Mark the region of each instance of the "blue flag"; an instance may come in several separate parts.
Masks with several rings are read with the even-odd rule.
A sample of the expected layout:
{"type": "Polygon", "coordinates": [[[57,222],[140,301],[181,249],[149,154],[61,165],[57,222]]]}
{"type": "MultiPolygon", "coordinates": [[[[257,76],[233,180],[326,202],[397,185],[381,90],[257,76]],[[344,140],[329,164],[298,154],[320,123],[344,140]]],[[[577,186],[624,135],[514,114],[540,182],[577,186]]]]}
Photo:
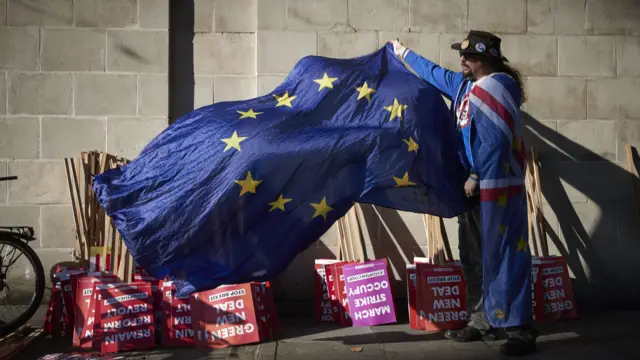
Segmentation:
{"type": "Polygon", "coordinates": [[[248,100],[217,103],[194,110],[176,121],[150,142],[131,163],[94,177],[94,188],[100,203],[114,222],[136,263],[157,278],[169,277],[175,281],[181,295],[214,288],[220,285],[272,279],[289,265],[295,256],[312,244],[357,202],[451,218],[467,210],[463,189],[466,174],[458,158],[459,143],[454,123],[444,101],[437,90],[410,72],[394,54],[390,44],[371,54],[353,59],[335,59],[310,55],[299,61],[282,84],[267,95],[248,100]]]}
{"type": "Polygon", "coordinates": [[[469,114],[475,130],[475,138],[471,146],[472,161],[477,169],[480,179],[481,222],[483,263],[483,302],[485,313],[491,325],[495,327],[507,327],[530,324],[532,320],[531,255],[528,247],[527,202],[524,183],[526,167],[526,156],[519,113],[519,106],[522,95],[518,83],[503,72],[480,78],[473,86],[469,94],[469,114]]]}

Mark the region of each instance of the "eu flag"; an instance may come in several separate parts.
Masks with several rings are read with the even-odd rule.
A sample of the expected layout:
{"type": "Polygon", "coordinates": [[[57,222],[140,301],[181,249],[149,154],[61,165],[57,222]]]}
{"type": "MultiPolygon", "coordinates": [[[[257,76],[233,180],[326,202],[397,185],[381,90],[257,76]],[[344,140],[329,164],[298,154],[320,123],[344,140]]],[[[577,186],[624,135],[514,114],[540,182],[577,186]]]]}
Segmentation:
{"type": "Polygon", "coordinates": [[[302,57],[283,82],[269,94],[249,100],[222,102],[199,108],[179,119],[149,143],[135,159],[127,165],[98,175],[94,180],[94,189],[102,206],[114,222],[136,263],[157,278],[168,277],[175,280],[180,294],[214,288],[222,284],[269,280],[284,270],[296,255],[313,243],[357,202],[451,218],[468,209],[463,189],[465,172],[458,158],[459,142],[453,121],[445,103],[437,90],[410,72],[394,54],[390,44],[371,54],[353,59],[337,59],[315,56],[302,57]]]}

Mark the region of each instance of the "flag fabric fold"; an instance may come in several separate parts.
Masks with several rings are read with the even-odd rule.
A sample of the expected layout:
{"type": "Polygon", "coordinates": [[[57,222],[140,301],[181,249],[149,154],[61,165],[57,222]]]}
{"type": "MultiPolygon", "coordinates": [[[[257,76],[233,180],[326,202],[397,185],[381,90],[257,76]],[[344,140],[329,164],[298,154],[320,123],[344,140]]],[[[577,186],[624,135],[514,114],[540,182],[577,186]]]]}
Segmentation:
{"type": "Polygon", "coordinates": [[[452,217],[468,210],[463,188],[466,175],[457,155],[459,144],[454,123],[444,101],[436,89],[413,74],[395,57],[390,44],[373,53],[353,59],[338,59],[316,56],[303,57],[278,87],[268,94],[249,100],[221,102],[197,109],[180,118],[157,136],[129,164],[94,177],[94,189],[101,205],[112,219],[137,264],[157,278],[168,277],[175,281],[180,295],[214,288],[220,285],[269,280],[284,270],[295,256],[312,244],[357,202],[373,204],[405,211],[452,217]]]}
{"type": "Polygon", "coordinates": [[[480,178],[481,233],[483,260],[483,304],[485,313],[490,324],[495,327],[510,327],[531,324],[532,318],[531,256],[528,245],[527,212],[527,203],[524,185],[526,154],[518,116],[521,91],[516,81],[503,72],[481,78],[473,86],[470,93],[470,113],[476,132],[471,151],[472,159],[480,178]]]}

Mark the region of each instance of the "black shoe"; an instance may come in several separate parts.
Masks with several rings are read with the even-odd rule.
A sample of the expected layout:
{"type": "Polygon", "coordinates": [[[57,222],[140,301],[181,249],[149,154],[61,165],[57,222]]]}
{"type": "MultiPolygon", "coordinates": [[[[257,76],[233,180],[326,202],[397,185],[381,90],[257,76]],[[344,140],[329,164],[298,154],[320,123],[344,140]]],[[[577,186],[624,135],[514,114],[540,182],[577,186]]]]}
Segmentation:
{"type": "Polygon", "coordinates": [[[496,333],[492,330],[482,331],[478,329],[474,328],[470,326],[467,326],[460,330],[449,330],[445,332],[445,338],[458,342],[488,341],[492,341],[496,340],[496,333]]]}
{"type": "Polygon", "coordinates": [[[514,338],[510,337],[505,343],[500,346],[499,351],[501,353],[508,356],[520,356],[528,354],[534,352],[536,349],[536,345],[535,341],[531,342],[527,342],[519,338],[514,338]]]}

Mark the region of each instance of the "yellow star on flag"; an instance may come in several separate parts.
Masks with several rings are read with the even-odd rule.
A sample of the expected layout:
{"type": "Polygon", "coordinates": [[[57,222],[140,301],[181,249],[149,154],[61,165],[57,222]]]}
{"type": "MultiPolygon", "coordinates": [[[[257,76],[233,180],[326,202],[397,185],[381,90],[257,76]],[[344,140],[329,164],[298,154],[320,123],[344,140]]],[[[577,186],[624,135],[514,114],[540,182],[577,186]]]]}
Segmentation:
{"type": "Polygon", "coordinates": [[[256,193],[256,187],[264,180],[254,180],[250,171],[249,171],[246,178],[243,180],[235,180],[235,183],[239,184],[242,188],[239,196],[241,196],[245,194],[246,193],[256,193]]]}
{"type": "Polygon", "coordinates": [[[289,202],[293,200],[292,199],[283,197],[282,193],[279,198],[275,201],[268,204],[272,207],[269,211],[270,212],[276,209],[281,209],[279,210],[285,211],[284,205],[289,202]]]}
{"type": "Polygon", "coordinates": [[[276,106],[276,107],[285,106],[292,107],[292,101],[297,97],[295,96],[289,96],[288,91],[282,96],[274,95],[274,96],[278,102],[276,106]]]}
{"type": "Polygon", "coordinates": [[[506,207],[507,203],[507,197],[506,192],[505,194],[499,195],[497,204],[500,206],[506,207]]]}
{"type": "Polygon", "coordinates": [[[240,119],[247,118],[252,118],[257,119],[257,115],[262,114],[262,112],[254,112],[253,109],[249,109],[249,110],[245,112],[241,111],[236,111],[243,116],[240,117],[240,119]]]}
{"type": "Polygon", "coordinates": [[[402,113],[408,106],[409,105],[404,105],[399,103],[396,97],[394,100],[393,104],[385,107],[385,111],[386,110],[390,112],[390,117],[389,121],[393,120],[397,117],[401,119],[402,119],[402,113]]]}
{"type": "Polygon", "coordinates": [[[409,180],[408,172],[405,172],[403,178],[393,177],[393,178],[396,183],[396,187],[408,186],[417,185],[409,180]]]}
{"type": "Polygon", "coordinates": [[[325,221],[326,221],[326,217],[329,211],[334,210],[329,206],[328,206],[326,201],[326,197],[323,197],[321,202],[319,204],[317,203],[312,203],[310,204],[315,210],[314,214],[312,218],[312,219],[318,216],[322,216],[325,221]]]}
{"type": "Polygon", "coordinates": [[[527,251],[527,243],[524,239],[524,237],[521,237],[519,241],[518,239],[517,246],[517,252],[522,251],[527,251]]]}
{"type": "Polygon", "coordinates": [[[240,142],[244,141],[248,137],[239,137],[236,130],[233,134],[230,138],[222,139],[223,142],[227,144],[223,152],[225,152],[230,149],[233,148],[237,149],[239,151],[241,150],[240,146],[240,142]]]}
{"type": "Polygon", "coordinates": [[[510,164],[507,162],[504,163],[505,167],[505,174],[509,174],[510,168],[510,164]]]}
{"type": "Polygon", "coordinates": [[[318,91],[319,93],[324,87],[328,88],[333,89],[333,84],[331,84],[339,78],[331,78],[326,74],[328,73],[324,73],[324,75],[322,79],[317,79],[313,80],[320,85],[318,91]]]}
{"type": "Polygon", "coordinates": [[[500,225],[499,229],[499,233],[500,235],[504,235],[508,227],[504,225],[500,225]]]}
{"type": "Polygon", "coordinates": [[[417,153],[417,152],[419,148],[418,144],[410,137],[409,140],[405,139],[402,140],[408,145],[408,150],[409,152],[413,151],[417,153]]]}
{"type": "Polygon", "coordinates": [[[371,99],[371,95],[377,90],[368,87],[368,86],[367,82],[364,82],[363,86],[359,87],[356,87],[356,89],[359,93],[357,100],[359,100],[363,98],[363,97],[367,99],[369,102],[371,99]]]}

